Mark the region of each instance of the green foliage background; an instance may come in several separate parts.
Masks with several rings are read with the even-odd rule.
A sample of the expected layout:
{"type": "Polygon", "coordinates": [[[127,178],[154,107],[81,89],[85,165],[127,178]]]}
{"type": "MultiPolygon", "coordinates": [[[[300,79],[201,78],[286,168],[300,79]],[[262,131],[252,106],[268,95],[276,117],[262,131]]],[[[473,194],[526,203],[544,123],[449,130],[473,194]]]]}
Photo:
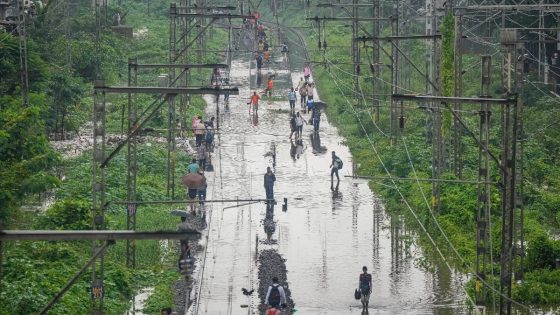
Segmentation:
{"type": "MultiPolygon", "coordinates": [[[[100,54],[96,53],[95,20],[90,1],[80,0],[65,13],[65,1],[54,0],[27,26],[28,34],[30,97],[29,107],[23,108],[21,102],[18,38],[0,30],[0,219],[6,229],[26,229],[85,230],[91,228],[91,151],[86,151],[74,158],[64,159],[51,148],[48,141],[48,134],[77,134],[87,129],[91,119],[92,103],[92,82],[97,76],[96,67],[97,59],[101,61],[100,76],[110,85],[127,85],[127,58],[137,58],[139,63],[165,63],[169,58],[169,1],[151,3],[151,17],[147,18],[147,3],[134,1],[111,2],[101,18],[103,29],[100,35],[100,54]],[[145,32],[143,36],[132,39],[120,37],[110,32],[115,14],[120,13],[124,24],[145,32]],[[43,194],[56,187],[54,204],[44,213],[26,212],[21,209],[39,203],[43,194]]],[[[92,251],[91,242],[11,242],[2,244],[4,252],[0,288],[0,314],[36,314],[88,259],[92,251]]],[[[130,300],[135,292],[144,287],[155,287],[155,293],[148,300],[145,313],[158,315],[161,307],[173,304],[172,284],[181,278],[176,269],[177,249],[172,241],[166,250],[158,241],[139,241],[137,245],[137,269],[126,269],[125,242],[118,242],[107,249],[105,256],[105,314],[123,314],[130,306],[130,300]]],[[[166,200],[166,177],[167,147],[148,136],[138,147],[137,199],[142,200],[166,200]]],[[[90,311],[90,278],[86,272],[48,314],[84,314],[90,311]]],[[[175,230],[178,219],[169,215],[173,206],[139,206],[137,214],[137,230],[175,230]]],[[[120,153],[113,159],[107,170],[107,200],[126,200],[126,154],[120,153]]],[[[107,100],[107,133],[123,133],[122,114],[127,102],[126,95],[110,95],[107,100]]],[[[107,229],[126,229],[126,208],[111,204],[107,210],[107,229]]],[[[226,31],[214,27],[207,47],[211,50],[222,49],[226,39],[226,31]]],[[[139,71],[138,85],[158,86],[157,77],[167,69],[154,71],[139,71]]],[[[205,102],[199,97],[192,97],[186,117],[204,114],[205,102]]],[[[211,69],[192,72],[194,85],[208,85],[211,69]]],[[[178,152],[176,177],[182,176],[190,159],[185,152],[178,152]]],[[[167,128],[165,108],[146,127],[167,128]]],[[[155,95],[138,95],[139,111],[144,110],[154,99],[155,95]]],[[[223,62],[223,55],[209,52],[201,62],[223,62]]],[[[183,191],[179,185],[176,190],[179,197],[183,191]]],[[[194,56],[190,62],[198,62],[194,56]]]]}

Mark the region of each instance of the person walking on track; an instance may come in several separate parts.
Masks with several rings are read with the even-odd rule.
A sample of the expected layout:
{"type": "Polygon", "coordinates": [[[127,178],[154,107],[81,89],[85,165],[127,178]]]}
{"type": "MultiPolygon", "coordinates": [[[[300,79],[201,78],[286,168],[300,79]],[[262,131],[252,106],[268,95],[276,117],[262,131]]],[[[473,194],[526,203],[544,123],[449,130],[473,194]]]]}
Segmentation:
{"type": "Polygon", "coordinates": [[[264,186],[266,194],[267,204],[272,204],[274,203],[273,198],[274,200],[274,190],[273,192],[274,183],[276,180],[276,178],[270,167],[267,167],[267,171],[265,175],[264,176],[264,186]]]}
{"type": "Polygon", "coordinates": [[[300,139],[302,136],[303,124],[306,123],[307,123],[303,117],[301,116],[299,112],[296,113],[295,121],[297,130],[296,133],[296,139],[300,139]]]}
{"type": "Polygon", "coordinates": [[[279,285],[277,277],[273,277],[272,281],[272,285],[269,286],[268,289],[265,300],[265,304],[270,306],[274,308],[279,308],[280,306],[284,306],[286,303],[286,297],[285,292],[283,287],[279,285]]]}
{"type": "Polygon", "coordinates": [[[295,105],[297,98],[296,94],[293,87],[292,87],[290,91],[288,93],[288,98],[290,106],[290,112],[292,115],[295,111],[295,105]]]}
{"type": "Polygon", "coordinates": [[[304,109],[306,104],[307,96],[307,83],[304,83],[302,87],[299,88],[300,100],[300,105],[302,109],[304,109]]]}
{"type": "Polygon", "coordinates": [[[295,114],[292,114],[290,120],[290,126],[291,132],[289,138],[292,139],[292,136],[295,132],[296,134],[296,140],[297,138],[297,131],[298,133],[296,122],[296,118],[295,114]]]}
{"type": "Polygon", "coordinates": [[[330,166],[331,168],[331,189],[333,186],[333,175],[336,175],[337,179],[337,186],[339,182],[340,181],[338,172],[342,167],[342,161],[337,155],[336,157],[335,151],[332,151],[332,161],[330,166]]]}
{"type": "Polygon", "coordinates": [[[195,126],[194,127],[195,141],[196,147],[199,147],[202,143],[202,139],[203,141],[206,131],[206,129],[204,124],[202,121],[202,117],[198,115],[198,119],[195,126]]]}
{"type": "Polygon", "coordinates": [[[258,115],[258,109],[260,97],[255,90],[254,92],[250,99],[250,103],[249,103],[251,107],[249,109],[249,113],[251,109],[252,106],[253,111],[253,115],[258,115]]]}
{"type": "Polygon", "coordinates": [[[312,112],[312,116],[311,118],[314,132],[318,132],[319,130],[320,121],[321,113],[320,109],[316,107],[314,107],[312,112]]]}
{"type": "Polygon", "coordinates": [[[299,82],[298,83],[298,84],[295,89],[297,91],[302,88],[305,87],[306,82],[305,81],[303,77],[301,77],[299,82]]]}
{"type": "Polygon", "coordinates": [[[359,286],[361,294],[361,302],[363,307],[363,311],[367,312],[368,308],[369,298],[371,293],[372,287],[372,275],[367,273],[367,267],[363,266],[362,270],[364,271],[359,276],[359,286]]]}
{"type": "Polygon", "coordinates": [[[313,82],[308,82],[306,87],[307,91],[307,99],[313,99],[314,97],[314,88],[315,86],[313,82]]]}
{"type": "Polygon", "coordinates": [[[273,85],[273,81],[272,77],[269,77],[267,82],[267,86],[265,91],[265,95],[267,95],[269,97],[273,96],[272,95],[273,85]]]}
{"type": "Polygon", "coordinates": [[[306,82],[308,81],[311,75],[311,70],[309,66],[310,65],[305,65],[304,70],[304,77],[306,82]]]}

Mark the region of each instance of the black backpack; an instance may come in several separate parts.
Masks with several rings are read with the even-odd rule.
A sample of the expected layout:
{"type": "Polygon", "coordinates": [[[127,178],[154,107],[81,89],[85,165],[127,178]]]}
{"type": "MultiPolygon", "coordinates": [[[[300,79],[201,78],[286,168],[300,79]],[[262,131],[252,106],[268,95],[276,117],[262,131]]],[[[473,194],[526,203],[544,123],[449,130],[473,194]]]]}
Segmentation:
{"type": "Polygon", "coordinates": [[[280,303],[280,298],[279,285],[272,285],[268,301],[270,306],[278,306],[280,303]]]}
{"type": "Polygon", "coordinates": [[[337,156],[337,159],[335,160],[339,170],[342,169],[343,165],[343,161],[339,158],[337,156]]]}

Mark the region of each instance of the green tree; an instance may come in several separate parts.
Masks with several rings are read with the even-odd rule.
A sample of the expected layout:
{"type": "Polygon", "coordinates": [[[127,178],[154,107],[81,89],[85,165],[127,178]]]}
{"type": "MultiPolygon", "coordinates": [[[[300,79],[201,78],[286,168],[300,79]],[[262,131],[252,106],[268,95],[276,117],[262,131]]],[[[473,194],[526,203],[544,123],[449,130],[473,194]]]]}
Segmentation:
{"type": "Polygon", "coordinates": [[[63,69],[65,70],[54,73],[53,76],[47,86],[47,95],[49,96],[52,103],[48,110],[48,115],[47,119],[48,129],[64,136],[67,131],[77,128],[77,126],[73,125],[69,115],[75,110],[83,95],[85,90],[80,79],[73,76],[70,69],[63,69]]]}

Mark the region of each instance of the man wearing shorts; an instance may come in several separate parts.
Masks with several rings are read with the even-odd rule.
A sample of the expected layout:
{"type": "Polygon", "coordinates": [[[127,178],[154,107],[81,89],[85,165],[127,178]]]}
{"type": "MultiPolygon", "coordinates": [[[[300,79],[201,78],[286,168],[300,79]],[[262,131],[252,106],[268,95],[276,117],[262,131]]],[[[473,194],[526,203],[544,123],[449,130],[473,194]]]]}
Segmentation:
{"type": "Polygon", "coordinates": [[[250,103],[251,107],[252,105],[253,111],[253,115],[257,115],[258,113],[258,105],[260,98],[256,91],[255,91],[253,95],[251,96],[250,103]]]}
{"type": "Polygon", "coordinates": [[[363,307],[363,311],[367,312],[370,294],[371,294],[372,280],[371,274],[367,274],[367,267],[365,266],[361,269],[363,269],[363,273],[359,275],[359,286],[361,294],[361,302],[363,307]]]}

